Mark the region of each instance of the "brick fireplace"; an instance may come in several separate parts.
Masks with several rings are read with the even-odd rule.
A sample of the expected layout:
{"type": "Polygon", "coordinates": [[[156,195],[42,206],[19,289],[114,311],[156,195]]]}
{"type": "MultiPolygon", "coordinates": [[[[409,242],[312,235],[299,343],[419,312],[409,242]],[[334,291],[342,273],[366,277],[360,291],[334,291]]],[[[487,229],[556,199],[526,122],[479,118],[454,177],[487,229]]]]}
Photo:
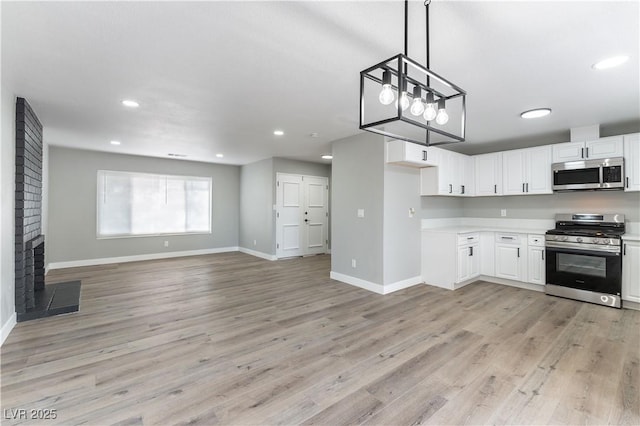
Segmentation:
{"type": "Polygon", "coordinates": [[[22,321],[79,310],[80,281],[45,286],[45,240],[42,234],[43,142],[43,127],[33,110],[24,98],[17,98],[16,106],[15,209],[15,302],[18,321],[22,321]]]}

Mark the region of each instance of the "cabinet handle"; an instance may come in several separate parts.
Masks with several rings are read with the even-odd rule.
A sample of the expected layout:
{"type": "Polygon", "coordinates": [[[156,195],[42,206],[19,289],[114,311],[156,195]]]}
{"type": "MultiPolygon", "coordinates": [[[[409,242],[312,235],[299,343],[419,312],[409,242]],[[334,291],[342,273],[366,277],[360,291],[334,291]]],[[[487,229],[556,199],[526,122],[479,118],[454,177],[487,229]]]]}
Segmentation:
{"type": "Polygon", "coordinates": [[[494,184],[494,194],[497,194],[497,184],[494,184]]]}
{"type": "Polygon", "coordinates": [[[523,183],[522,186],[522,191],[524,194],[525,190],[525,183],[523,183]]]}
{"type": "Polygon", "coordinates": [[[526,183],[526,191],[528,194],[529,190],[529,183],[526,183]]]}
{"type": "Polygon", "coordinates": [[[513,237],[501,236],[501,239],[508,240],[514,240],[515,238],[513,237]]]}
{"type": "Polygon", "coordinates": [[[626,246],[628,245],[624,244],[623,245],[623,256],[626,256],[626,246]]]}
{"type": "Polygon", "coordinates": [[[586,150],[586,154],[585,157],[588,158],[589,158],[589,149],[587,146],[586,150]]]}
{"type": "Polygon", "coordinates": [[[542,250],[541,253],[542,260],[544,260],[544,252],[546,251],[542,250]]]}
{"type": "Polygon", "coordinates": [[[629,188],[629,177],[626,177],[626,188],[629,188]]]}
{"type": "Polygon", "coordinates": [[[423,161],[427,161],[427,151],[425,150],[421,151],[423,152],[423,161]]]}
{"type": "Polygon", "coordinates": [[[452,184],[449,184],[449,193],[452,193],[452,184]]]}
{"type": "Polygon", "coordinates": [[[464,194],[465,192],[465,185],[461,185],[461,194],[464,194]]]}
{"type": "Polygon", "coordinates": [[[472,256],[473,254],[472,247],[469,247],[469,252],[468,256],[472,256]]]}
{"type": "Polygon", "coordinates": [[[475,237],[467,237],[467,240],[471,240],[475,237]]]}
{"type": "Polygon", "coordinates": [[[520,249],[518,246],[517,251],[517,256],[519,259],[520,255],[520,249]]]}
{"type": "Polygon", "coordinates": [[[581,158],[585,158],[584,155],[584,148],[581,148],[581,158]]]}

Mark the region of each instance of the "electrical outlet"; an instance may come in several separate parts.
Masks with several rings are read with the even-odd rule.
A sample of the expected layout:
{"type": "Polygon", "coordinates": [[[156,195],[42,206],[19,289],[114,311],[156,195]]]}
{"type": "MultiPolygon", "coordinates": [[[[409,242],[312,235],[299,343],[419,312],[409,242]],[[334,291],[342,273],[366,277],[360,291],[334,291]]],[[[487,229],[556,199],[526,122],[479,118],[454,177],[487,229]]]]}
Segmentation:
{"type": "Polygon", "coordinates": [[[359,218],[363,218],[365,217],[365,213],[364,209],[357,209],[357,217],[359,218]]]}
{"type": "Polygon", "coordinates": [[[164,247],[169,247],[169,241],[165,240],[164,243],[164,247]]]}
{"type": "Polygon", "coordinates": [[[409,207],[409,218],[413,218],[415,214],[415,209],[411,207],[410,209],[409,207]]]}
{"type": "Polygon", "coordinates": [[[253,241],[253,245],[256,246],[257,244],[257,240],[254,239],[253,241]]]}
{"type": "Polygon", "coordinates": [[[501,215],[502,217],[506,217],[507,215],[507,210],[505,209],[501,209],[501,215]]]}
{"type": "Polygon", "coordinates": [[[352,268],[356,268],[356,259],[352,259],[351,262],[351,264],[352,268]]]}

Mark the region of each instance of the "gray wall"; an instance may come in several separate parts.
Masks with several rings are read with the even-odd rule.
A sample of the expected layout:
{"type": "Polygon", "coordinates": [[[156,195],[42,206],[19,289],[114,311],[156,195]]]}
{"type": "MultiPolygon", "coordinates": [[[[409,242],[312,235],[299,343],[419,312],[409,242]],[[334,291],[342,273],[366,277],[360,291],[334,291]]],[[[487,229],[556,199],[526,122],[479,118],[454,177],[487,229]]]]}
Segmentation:
{"type": "Polygon", "coordinates": [[[15,167],[15,108],[16,96],[3,85],[1,89],[0,120],[1,133],[0,162],[0,210],[0,327],[5,325],[15,311],[15,297],[14,292],[15,288],[14,257],[14,227],[15,219],[14,215],[15,167]]]}
{"type": "Polygon", "coordinates": [[[49,146],[49,232],[47,246],[47,263],[124,256],[238,246],[240,193],[240,167],[196,162],[87,151],[49,146]],[[212,177],[213,187],[212,233],[203,235],[181,235],[104,239],[96,239],[96,185],[97,173],[99,169],[212,177]],[[164,240],[169,241],[169,247],[164,247],[164,240]]]}
{"type": "Polygon", "coordinates": [[[421,199],[421,218],[425,219],[444,218],[458,217],[463,216],[463,205],[464,199],[460,197],[436,196],[423,196],[421,199]]]}
{"type": "Polygon", "coordinates": [[[239,246],[268,254],[275,254],[273,219],[273,205],[275,201],[273,193],[273,159],[267,159],[241,167],[240,202],[240,231],[239,246]]]}
{"type": "Polygon", "coordinates": [[[333,142],[332,180],[333,184],[331,195],[332,237],[332,271],[379,284],[383,284],[383,232],[384,198],[384,154],[385,150],[383,138],[371,133],[364,133],[333,142]],[[360,207],[365,210],[365,218],[357,218],[357,211],[360,207]],[[356,259],[358,265],[355,269],[351,267],[351,259],[356,259]]]}
{"type": "Polygon", "coordinates": [[[384,163],[384,217],[383,240],[383,259],[384,285],[420,276],[421,260],[421,224],[420,173],[419,169],[384,163]],[[416,211],[412,218],[408,215],[410,207],[416,211]]]}
{"type": "MultiPolygon", "coordinates": [[[[544,195],[464,198],[462,216],[469,217],[484,217],[489,218],[500,217],[500,209],[507,209],[507,218],[546,219],[553,219],[556,213],[588,212],[605,213],[620,213],[625,214],[627,220],[633,222],[640,222],[640,192],[634,192],[626,193],[622,191],[587,191],[583,192],[567,192],[544,195]]],[[[435,197],[422,197],[431,199],[435,197]]]]}

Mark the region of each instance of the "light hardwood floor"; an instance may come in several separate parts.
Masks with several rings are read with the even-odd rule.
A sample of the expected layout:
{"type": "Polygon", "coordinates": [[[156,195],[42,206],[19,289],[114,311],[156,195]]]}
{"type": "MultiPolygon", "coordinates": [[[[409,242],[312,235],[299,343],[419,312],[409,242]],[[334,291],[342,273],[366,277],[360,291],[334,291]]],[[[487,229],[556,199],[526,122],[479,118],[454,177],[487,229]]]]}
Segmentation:
{"type": "MultiPolygon", "coordinates": [[[[356,424],[379,425],[440,424],[640,424],[640,312],[614,309],[552,297],[536,292],[479,282],[453,292],[424,285],[382,296],[328,279],[331,258],[324,256],[270,262],[237,252],[213,255],[52,271],[47,278],[48,283],[82,278],[81,309],[79,313],[18,324],[1,349],[1,403],[4,417],[15,409],[56,409],[57,418],[39,424],[356,424]]],[[[4,419],[3,424],[30,422],[4,419]]]]}

